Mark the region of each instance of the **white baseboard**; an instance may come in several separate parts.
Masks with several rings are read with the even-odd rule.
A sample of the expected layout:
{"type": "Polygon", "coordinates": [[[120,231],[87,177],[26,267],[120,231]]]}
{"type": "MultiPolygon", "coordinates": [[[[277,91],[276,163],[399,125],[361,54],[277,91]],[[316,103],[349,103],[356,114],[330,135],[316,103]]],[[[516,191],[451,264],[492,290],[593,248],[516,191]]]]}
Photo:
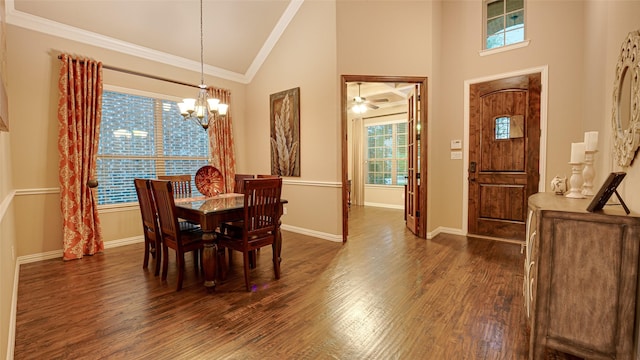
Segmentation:
{"type": "Polygon", "coordinates": [[[445,227],[438,227],[431,232],[427,233],[427,239],[432,239],[436,236],[442,233],[450,234],[454,235],[458,235],[462,236],[467,235],[460,229],[445,227]]]}
{"type": "Polygon", "coordinates": [[[134,244],[137,243],[144,242],[144,237],[145,236],[142,235],[138,236],[126,238],[105,242],[105,249],[134,244]]]}
{"type": "Polygon", "coordinates": [[[298,227],[293,226],[284,224],[282,224],[281,227],[282,230],[289,231],[297,233],[327,240],[335,242],[342,242],[342,235],[337,235],[325,233],[298,227]]]}
{"type": "Polygon", "coordinates": [[[17,305],[18,286],[19,276],[20,264],[16,262],[14,273],[14,279],[12,293],[11,307],[9,321],[7,352],[6,360],[12,360],[14,356],[15,340],[16,317],[17,305]]]}
{"type": "Polygon", "coordinates": [[[364,205],[366,206],[377,207],[393,209],[398,209],[402,210],[404,209],[404,205],[395,205],[391,204],[379,203],[365,202],[364,205]]]}

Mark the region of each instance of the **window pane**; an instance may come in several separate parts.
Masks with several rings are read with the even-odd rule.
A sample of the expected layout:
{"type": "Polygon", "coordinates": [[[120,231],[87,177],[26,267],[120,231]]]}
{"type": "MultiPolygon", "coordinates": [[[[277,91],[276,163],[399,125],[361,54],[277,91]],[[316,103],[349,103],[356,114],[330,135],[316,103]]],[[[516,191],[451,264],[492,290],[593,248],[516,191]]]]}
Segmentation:
{"type": "Polygon", "coordinates": [[[506,32],[505,37],[506,35],[505,45],[508,45],[524,41],[524,30],[525,29],[522,28],[506,32]]]}
{"type": "MultiPolygon", "coordinates": [[[[104,91],[103,96],[103,110],[99,146],[97,175],[100,186],[98,188],[98,205],[136,202],[137,198],[133,184],[133,178],[155,178],[159,175],[186,174],[194,175],[199,168],[207,164],[208,154],[208,140],[206,132],[196,125],[183,120],[175,102],[110,91],[104,91]]],[[[198,194],[194,184],[193,193],[198,194]]]]}
{"type": "Polygon", "coordinates": [[[501,15],[504,13],[504,4],[503,0],[499,0],[497,1],[491,2],[487,4],[487,18],[491,18],[496,16],[501,15]]]}
{"type": "Polygon", "coordinates": [[[502,17],[491,20],[490,19],[487,23],[487,33],[488,35],[501,34],[504,30],[504,19],[505,18],[502,17]]]}
{"type": "Polygon", "coordinates": [[[119,159],[97,158],[97,174],[99,182],[98,191],[98,204],[112,204],[132,202],[137,202],[137,197],[133,181],[134,178],[156,178],[155,167],[155,161],[150,159],[149,160],[139,159],[119,159]]]}
{"type": "Polygon", "coordinates": [[[399,146],[397,149],[397,158],[401,158],[400,159],[408,157],[407,156],[407,150],[406,146],[399,146]]]}
{"type": "Polygon", "coordinates": [[[493,35],[488,37],[486,47],[487,49],[491,49],[504,46],[504,38],[503,34],[499,34],[497,35],[493,35]]]}
{"type": "Polygon", "coordinates": [[[498,140],[509,139],[510,137],[510,118],[508,117],[500,117],[495,119],[495,139],[498,140]]]}
{"type": "Polygon", "coordinates": [[[402,174],[406,175],[407,169],[407,161],[405,160],[398,160],[397,163],[397,167],[398,173],[402,173],[402,174]]]}
{"type": "Polygon", "coordinates": [[[374,147],[375,145],[375,137],[369,136],[367,139],[367,146],[370,147],[374,147]]]}
{"type": "MultiPolygon", "coordinates": [[[[406,136],[407,123],[402,123],[368,126],[367,131],[368,136],[367,143],[367,148],[368,162],[366,179],[368,184],[385,185],[397,185],[399,176],[403,177],[406,173],[406,169],[400,171],[396,168],[399,159],[406,159],[406,149],[407,135],[406,136]]],[[[403,165],[406,168],[406,160],[404,160],[403,165]]]]}
{"type": "Polygon", "coordinates": [[[524,0],[506,0],[506,11],[507,13],[524,8],[524,0]]]}
{"type": "Polygon", "coordinates": [[[153,131],[154,125],[154,104],[153,99],[107,91],[103,91],[102,118],[100,129],[99,154],[107,155],[129,155],[148,156],[153,155],[154,151],[153,145],[155,140],[153,131]]]}
{"type": "Polygon", "coordinates": [[[509,14],[506,19],[506,29],[508,30],[512,30],[515,28],[513,27],[522,28],[524,27],[524,11],[522,10],[509,14]]]}
{"type": "Polygon", "coordinates": [[[397,143],[398,147],[403,147],[407,145],[407,135],[405,134],[399,134],[397,137],[397,143]]]}
{"type": "Polygon", "coordinates": [[[392,162],[391,160],[387,160],[383,162],[382,163],[384,167],[384,172],[391,172],[392,170],[392,162]]]}
{"type": "Polygon", "coordinates": [[[180,114],[177,103],[169,101],[163,101],[162,113],[163,141],[164,154],[168,156],[206,156],[208,145],[208,139],[206,131],[192,121],[184,119],[180,114]]]}

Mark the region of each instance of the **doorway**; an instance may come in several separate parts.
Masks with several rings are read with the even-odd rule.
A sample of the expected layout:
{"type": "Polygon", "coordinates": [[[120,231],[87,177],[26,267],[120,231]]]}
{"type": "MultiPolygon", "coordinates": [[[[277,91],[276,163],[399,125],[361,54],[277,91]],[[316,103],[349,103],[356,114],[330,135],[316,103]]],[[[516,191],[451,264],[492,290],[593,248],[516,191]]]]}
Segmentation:
{"type": "Polygon", "coordinates": [[[542,99],[542,78],[547,76],[540,71],[533,71],[468,84],[465,109],[468,113],[466,130],[467,146],[467,200],[466,232],[470,235],[520,242],[524,240],[528,196],[545,189],[540,187],[541,181],[541,151],[544,147],[542,124],[542,106],[547,104],[542,99]]]}
{"type": "MultiPolygon", "coordinates": [[[[342,75],[341,81],[342,147],[342,216],[343,242],[347,242],[348,234],[348,222],[351,191],[350,175],[352,175],[350,167],[351,143],[350,134],[352,108],[355,104],[355,98],[364,98],[362,105],[373,109],[386,105],[393,96],[367,96],[361,91],[368,85],[378,85],[402,94],[405,104],[403,113],[408,113],[409,105],[406,101],[408,93],[415,89],[416,94],[412,99],[419,111],[415,112],[416,117],[413,121],[413,129],[417,129],[418,134],[414,133],[416,155],[413,159],[414,164],[412,168],[412,179],[401,179],[399,183],[405,181],[410,184],[419,185],[411,188],[415,199],[415,204],[412,208],[414,211],[416,236],[426,238],[426,197],[427,163],[426,159],[427,143],[427,77],[347,75],[342,75]],[[357,89],[361,92],[354,97],[353,89],[357,89]]],[[[395,115],[406,119],[408,115],[396,113],[395,115]]],[[[406,195],[402,201],[406,201],[406,195]]]]}

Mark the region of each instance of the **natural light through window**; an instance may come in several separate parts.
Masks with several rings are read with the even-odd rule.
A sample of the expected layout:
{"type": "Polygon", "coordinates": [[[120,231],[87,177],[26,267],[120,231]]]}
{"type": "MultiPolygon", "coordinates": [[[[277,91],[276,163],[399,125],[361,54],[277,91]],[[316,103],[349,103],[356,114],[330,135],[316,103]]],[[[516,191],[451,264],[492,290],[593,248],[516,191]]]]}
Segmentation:
{"type": "Polygon", "coordinates": [[[494,0],[492,1],[485,1],[485,49],[492,49],[506,46],[524,41],[524,0],[494,0]]]}
{"type": "Polygon", "coordinates": [[[367,153],[366,184],[385,185],[405,185],[407,172],[407,122],[400,122],[399,123],[383,124],[366,126],[367,141],[366,148],[367,153]]]}
{"type": "MultiPolygon", "coordinates": [[[[137,198],[133,178],[155,178],[159,175],[194,174],[201,167],[208,164],[208,138],[206,132],[193,122],[184,120],[175,101],[104,90],[103,96],[102,116],[97,166],[98,188],[98,205],[120,204],[136,202],[137,198]]],[[[193,181],[193,194],[199,194],[193,181]]]]}

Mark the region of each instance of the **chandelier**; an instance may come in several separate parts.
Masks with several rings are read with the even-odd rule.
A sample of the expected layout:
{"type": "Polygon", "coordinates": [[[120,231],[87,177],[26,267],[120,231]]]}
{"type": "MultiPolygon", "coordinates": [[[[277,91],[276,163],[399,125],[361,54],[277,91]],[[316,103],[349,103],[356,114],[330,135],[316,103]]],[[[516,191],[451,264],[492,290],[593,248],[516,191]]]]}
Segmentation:
{"type": "Polygon", "coordinates": [[[220,103],[220,100],[216,98],[209,98],[207,87],[204,83],[204,66],[203,43],[203,1],[200,0],[200,51],[201,73],[201,81],[199,88],[198,95],[196,99],[191,98],[183,99],[183,102],[178,104],[181,114],[185,120],[192,120],[202,127],[203,129],[207,130],[211,120],[215,120],[216,116],[226,116],[229,104],[220,103]]]}

